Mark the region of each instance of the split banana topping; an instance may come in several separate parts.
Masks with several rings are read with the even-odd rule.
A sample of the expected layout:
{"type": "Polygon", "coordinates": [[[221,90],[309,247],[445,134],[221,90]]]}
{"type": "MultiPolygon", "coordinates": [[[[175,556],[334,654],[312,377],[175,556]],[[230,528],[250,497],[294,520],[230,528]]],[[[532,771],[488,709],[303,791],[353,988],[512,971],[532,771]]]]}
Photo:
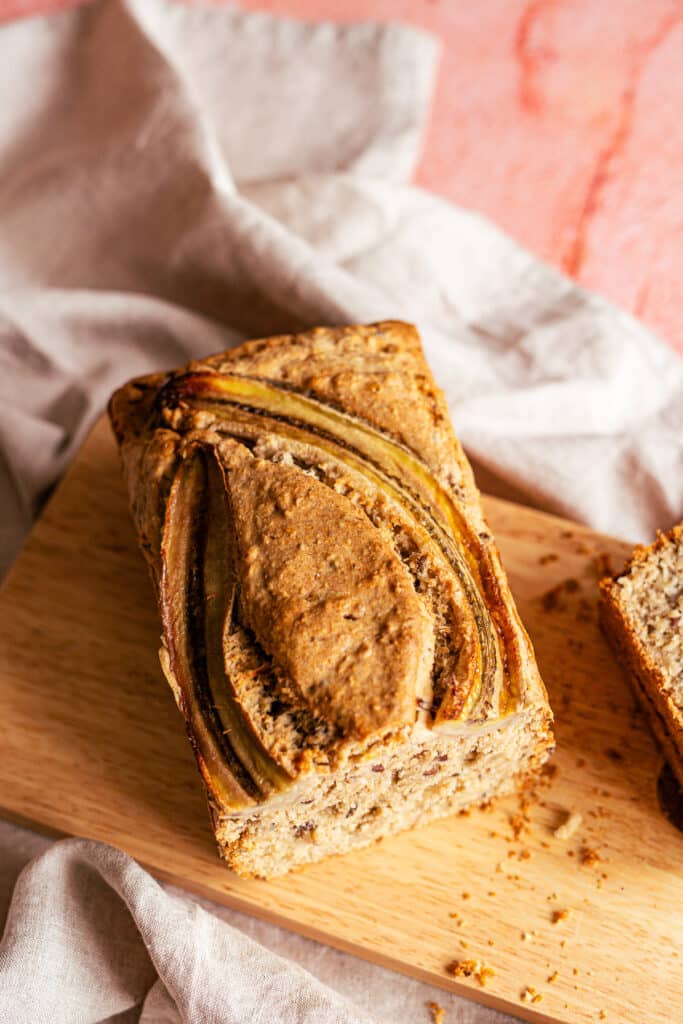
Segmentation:
{"type": "MultiPolygon", "coordinates": [[[[245,671],[234,638],[243,634],[240,619],[241,585],[229,484],[230,470],[215,440],[203,440],[197,428],[198,415],[212,438],[228,438],[241,445],[263,434],[319,454],[321,461],[332,460],[401,507],[425,540],[425,546],[449,565],[465,598],[459,626],[471,650],[466,678],[453,674],[429,703],[428,724],[431,729],[450,723],[483,721],[492,707],[499,718],[515,708],[516,674],[521,662],[514,612],[500,595],[497,552],[489,537],[475,534],[455,497],[414,451],[357,417],[279,382],[236,374],[201,371],[172,376],[157,396],[155,415],[187,439],[181,447],[166,504],[161,555],[160,595],[168,662],[166,670],[184,712],[200,729],[197,752],[207,782],[220,780],[224,800],[234,806],[252,803],[294,784],[298,767],[285,761],[258,731],[244,685],[245,671]]],[[[406,631],[406,652],[410,650],[410,630],[406,631]]]]}

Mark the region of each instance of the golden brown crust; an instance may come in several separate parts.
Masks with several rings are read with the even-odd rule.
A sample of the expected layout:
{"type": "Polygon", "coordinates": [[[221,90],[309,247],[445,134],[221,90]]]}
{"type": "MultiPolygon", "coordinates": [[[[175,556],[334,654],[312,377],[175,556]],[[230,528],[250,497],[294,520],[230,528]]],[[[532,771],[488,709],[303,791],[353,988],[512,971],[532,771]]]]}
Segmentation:
{"type": "Polygon", "coordinates": [[[600,617],[605,632],[620,662],[632,684],[634,691],[646,714],[651,728],[683,787],[683,710],[675,698],[670,679],[658,661],[653,647],[645,639],[641,630],[637,628],[624,597],[621,582],[633,572],[657,559],[669,545],[683,543],[683,524],[679,524],[666,533],[659,533],[652,545],[638,545],[623,571],[615,577],[607,577],[600,581],[600,617]]]}
{"type": "Polygon", "coordinates": [[[250,341],[236,349],[190,364],[189,370],[209,369],[250,374],[280,381],[304,391],[360,417],[417,451],[446,484],[459,492],[476,493],[469,465],[451,427],[446,400],[435,383],[423,355],[418,332],[412,324],[394,320],[370,325],[316,329],[297,335],[285,335],[250,341]]]}

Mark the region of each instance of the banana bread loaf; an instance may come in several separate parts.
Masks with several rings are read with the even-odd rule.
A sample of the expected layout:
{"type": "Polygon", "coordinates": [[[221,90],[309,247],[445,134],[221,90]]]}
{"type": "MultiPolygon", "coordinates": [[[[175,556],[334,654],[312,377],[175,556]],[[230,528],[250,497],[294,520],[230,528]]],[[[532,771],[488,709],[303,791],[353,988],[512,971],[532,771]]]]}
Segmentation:
{"type": "Polygon", "coordinates": [[[240,875],[270,877],[509,791],[544,762],[552,748],[551,713],[528,636],[521,623],[466,458],[452,430],[445,401],[433,382],[415,329],[406,323],[384,322],[252,341],[176,371],[134,380],[114,394],[109,413],[119,443],[136,527],[155,584],[163,626],[161,663],[184,719],[204,783],[220,852],[240,875]]]}

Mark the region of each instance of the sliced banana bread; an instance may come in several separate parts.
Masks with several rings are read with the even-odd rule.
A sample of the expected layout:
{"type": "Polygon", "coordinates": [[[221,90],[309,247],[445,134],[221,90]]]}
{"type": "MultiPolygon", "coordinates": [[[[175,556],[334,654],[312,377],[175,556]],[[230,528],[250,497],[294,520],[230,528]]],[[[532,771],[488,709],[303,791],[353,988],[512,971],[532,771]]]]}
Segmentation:
{"type": "Polygon", "coordinates": [[[601,618],[606,634],[627,672],[636,694],[646,713],[652,729],[683,787],[683,523],[666,534],[660,534],[652,546],[638,546],[623,572],[614,579],[608,578],[601,581],[601,618]]]}
{"type": "Polygon", "coordinates": [[[467,461],[449,423],[447,407],[427,368],[416,329],[406,323],[388,322],[361,327],[319,328],[307,333],[252,341],[172,373],[136,379],[114,394],[110,407],[140,541],[155,583],[163,625],[161,663],[186,724],[208,795],[212,822],[222,856],[242,875],[272,876],[509,791],[544,762],[552,748],[551,713],[527,635],[520,621],[467,461]]]}

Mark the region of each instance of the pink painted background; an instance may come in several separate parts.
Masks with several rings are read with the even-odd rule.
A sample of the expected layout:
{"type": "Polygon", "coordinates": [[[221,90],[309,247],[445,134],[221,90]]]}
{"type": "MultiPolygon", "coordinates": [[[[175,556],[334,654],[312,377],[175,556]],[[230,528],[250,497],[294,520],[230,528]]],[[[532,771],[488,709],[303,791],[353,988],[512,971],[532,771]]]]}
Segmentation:
{"type": "MultiPolygon", "coordinates": [[[[443,39],[443,55],[433,112],[417,177],[418,184],[483,213],[540,256],[640,317],[683,354],[683,29],[682,0],[242,0],[243,7],[313,18],[402,20],[423,26],[443,39]]],[[[72,0],[0,0],[0,18],[74,5],[72,0]]]]}

